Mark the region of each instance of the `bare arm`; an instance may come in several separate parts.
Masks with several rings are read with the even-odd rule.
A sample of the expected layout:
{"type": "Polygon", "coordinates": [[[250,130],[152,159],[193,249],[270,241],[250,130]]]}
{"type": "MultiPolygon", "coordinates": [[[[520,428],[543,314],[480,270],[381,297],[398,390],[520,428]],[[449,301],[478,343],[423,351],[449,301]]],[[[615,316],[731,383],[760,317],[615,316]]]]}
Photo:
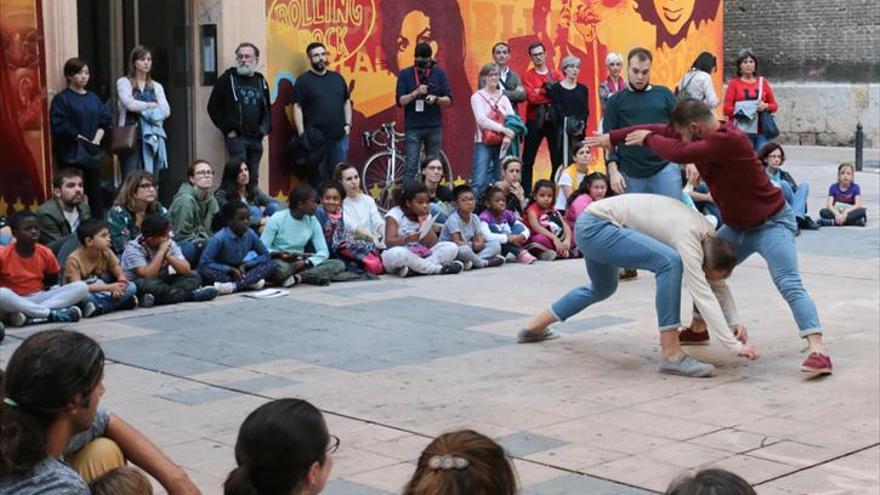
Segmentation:
{"type": "Polygon", "coordinates": [[[295,128],[297,135],[301,136],[304,132],[303,121],[303,115],[301,106],[298,103],[294,103],[293,110],[293,117],[295,128]]]}

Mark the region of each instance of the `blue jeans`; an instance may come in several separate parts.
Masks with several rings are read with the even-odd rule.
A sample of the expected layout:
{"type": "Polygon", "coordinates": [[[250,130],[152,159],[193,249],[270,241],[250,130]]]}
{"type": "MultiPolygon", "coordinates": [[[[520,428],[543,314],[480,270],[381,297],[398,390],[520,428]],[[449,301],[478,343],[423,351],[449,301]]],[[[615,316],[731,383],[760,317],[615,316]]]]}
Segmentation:
{"type": "Polygon", "coordinates": [[[191,242],[193,241],[179,241],[178,244],[184,257],[190,265],[192,267],[196,267],[199,263],[202,252],[206,246],[207,242],[203,241],[191,242]]]}
{"type": "Polygon", "coordinates": [[[756,152],[760,151],[763,146],[769,141],[763,134],[748,134],[749,139],[752,143],[753,147],[756,152]]]}
{"type": "Polygon", "coordinates": [[[118,298],[113,298],[109,292],[90,293],[88,299],[90,302],[94,303],[100,314],[105,314],[117,310],[137,294],[137,285],[133,282],[128,282],[126,289],[122,296],[118,298]]]}
{"type": "Polygon", "coordinates": [[[488,146],[482,143],[474,143],[473,165],[471,183],[475,196],[479,203],[482,194],[490,182],[500,180],[501,176],[500,163],[500,145],[496,146],[488,146]]]}
{"type": "Polygon", "coordinates": [[[336,140],[331,140],[326,143],[326,149],[322,160],[318,165],[319,183],[324,184],[332,182],[334,170],[338,163],[347,162],[349,143],[349,136],[345,135],[336,140]]]}
{"type": "Polygon", "coordinates": [[[436,156],[440,154],[443,131],[442,127],[432,127],[428,128],[405,129],[405,170],[403,180],[404,185],[413,181],[419,181],[420,165],[420,153],[423,144],[425,151],[424,156],[436,156]]]}
{"type": "Polygon", "coordinates": [[[795,241],[795,233],[797,228],[795,216],[791,208],[787,204],[780,212],[769,218],[760,226],[746,230],[736,230],[727,225],[718,231],[718,237],[728,240],[736,247],[737,263],[742,263],[752,254],[756,252],[765,259],[775,285],[790,307],[799,329],[801,337],[822,332],[816,306],[804,288],[799,271],[795,241]]]}
{"type": "Polygon", "coordinates": [[[785,197],[787,203],[791,208],[797,218],[804,218],[807,214],[807,199],[809,195],[809,186],[807,183],[803,183],[798,186],[796,191],[793,190],[788,182],[782,181],[779,185],[785,197]]]}
{"type": "Polygon", "coordinates": [[[631,229],[621,227],[585,212],[579,216],[575,226],[575,238],[580,252],[584,254],[587,272],[591,283],[572,290],[551,305],[550,310],[555,317],[564,321],[591,305],[609,297],[617,290],[620,266],[647,270],[654,273],[656,282],[655,304],[660,332],[680,327],[680,307],[682,272],[682,262],[678,253],[672,248],[646,235],[631,229]]]}
{"type": "Polygon", "coordinates": [[[621,172],[626,182],[626,193],[649,193],[667,196],[681,201],[682,197],[682,179],[680,165],[671,162],[658,172],[651,176],[639,178],[631,177],[625,173],[621,172]]]}

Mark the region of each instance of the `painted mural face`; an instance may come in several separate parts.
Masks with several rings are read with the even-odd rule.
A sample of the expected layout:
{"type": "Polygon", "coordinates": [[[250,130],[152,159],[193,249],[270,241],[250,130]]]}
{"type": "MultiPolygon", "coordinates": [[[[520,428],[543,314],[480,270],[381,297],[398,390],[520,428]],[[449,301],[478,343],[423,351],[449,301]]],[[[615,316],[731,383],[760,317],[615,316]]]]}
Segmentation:
{"type": "Polygon", "coordinates": [[[665,29],[672,35],[678,34],[685,25],[690,21],[694,11],[696,0],[653,0],[655,10],[665,29]]]}
{"type": "Polygon", "coordinates": [[[401,27],[397,42],[397,65],[402,68],[411,65],[412,61],[412,55],[416,45],[420,43],[430,43],[434,58],[438,58],[438,44],[433,36],[430,19],[421,11],[412,11],[404,17],[401,27]]]}

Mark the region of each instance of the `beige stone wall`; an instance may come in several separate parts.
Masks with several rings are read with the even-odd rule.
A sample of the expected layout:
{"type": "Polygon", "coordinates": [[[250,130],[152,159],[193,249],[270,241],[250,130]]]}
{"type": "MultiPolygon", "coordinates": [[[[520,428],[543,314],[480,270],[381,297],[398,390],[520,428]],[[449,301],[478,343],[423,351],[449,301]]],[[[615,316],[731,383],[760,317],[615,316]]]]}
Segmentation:
{"type": "Polygon", "coordinates": [[[42,2],[44,29],[46,71],[47,101],[51,102],[54,95],[65,88],[67,84],[63,74],[63,65],[67,59],[78,56],[78,33],[76,0],[56,0],[42,2]]]}

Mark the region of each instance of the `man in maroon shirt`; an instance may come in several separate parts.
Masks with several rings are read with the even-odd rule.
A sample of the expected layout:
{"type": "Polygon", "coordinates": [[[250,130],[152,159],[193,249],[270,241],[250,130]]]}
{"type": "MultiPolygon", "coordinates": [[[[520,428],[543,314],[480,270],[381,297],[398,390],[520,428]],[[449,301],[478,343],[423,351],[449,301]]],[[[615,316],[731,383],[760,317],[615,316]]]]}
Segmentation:
{"type": "MultiPolygon", "coordinates": [[[[700,101],[689,99],[678,103],[672,113],[669,125],[650,125],[629,127],[587,139],[588,145],[610,147],[621,143],[645,146],[662,158],[679,163],[689,163],[688,174],[700,173],[707,184],[725,222],[718,236],[734,243],[740,263],[756,252],[765,259],[775,284],[791,309],[802,337],[808,340],[810,354],[800,367],[802,371],[812,373],[832,373],[832,364],[824,345],[816,306],[804,288],[799,271],[795,243],[796,221],[794,213],[786,203],[781,190],[772,185],[746,134],[732,126],[722,126],[708,107],[700,101]]],[[[695,330],[705,330],[705,324],[695,317],[695,330]]],[[[707,344],[707,338],[698,339],[707,344]]]]}
{"type": "Polygon", "coordinates": [[[564,76],[546,65],[546,49],[541,42],[536,41],[529,46],[529,55],[534,66],[523,74],[523,85],[526,91],[526,123],[527,131],[523,151],[523,165],[521,182],[527,196],[530,194],[533,181],[532,172],[536,156],[542,141],[546,138],[553,172],[563,163],[559,143],[557,126],[554,122],[540,119],[540,115],[545,111],[552,112],[552,106],[546,90],[547,84],[558,83],[564,76]]]}

